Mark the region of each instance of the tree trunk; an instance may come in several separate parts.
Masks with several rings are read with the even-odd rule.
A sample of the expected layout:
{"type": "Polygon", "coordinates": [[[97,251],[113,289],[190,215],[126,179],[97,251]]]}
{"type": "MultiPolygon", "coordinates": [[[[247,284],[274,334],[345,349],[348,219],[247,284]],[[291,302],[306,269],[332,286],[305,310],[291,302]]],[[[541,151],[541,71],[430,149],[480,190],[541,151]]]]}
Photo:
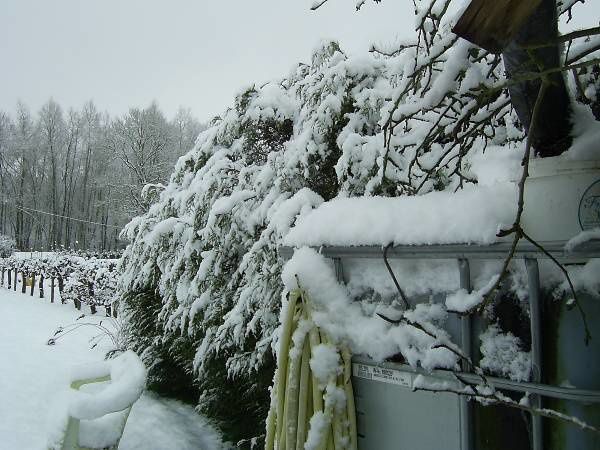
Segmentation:
{"type": "MultiPolygon", "coordinates": [[[[558,20],[555,0],[542,0],[541,4],[519,31],[514,39],[506,48],[503,53],[504,64],[509,78],[518,80],[520,76],[534,72],[541,72],[561,66],[559,44],[554,44],[528,51],[525,47],[543,43],[547,44],[558,40],[558,20]]],[[[557,72],[546,77],[550,83],[543,98],[537,123],[530,138],[536,153],[543,157],[557,156],[569,148],[571,144],[571,101],[566,87],[563,72],[557,72]]],[[[509,87],[511,101],[524,128],[529,133],[533,109],[541,84],[541,78],[530,81],[519,82],[509,87]]]]}
{"type": "MultiPolygon", "coordinates": [[[[86,150],[83,174],[83,179],[81,189],[80,212],[81,217],[88,219],[89,210],[88,203],[88,183],[91,164],[92,149],[89,143],[92,135],[88,134],[88,143],[86,150]]],[[[84,224],[80,222],[79,226],[79,241],[84,248],[87,248],[87,230],[84,224]]]]}
{"type": "Polygon", "coordinates": [[[16,231],[15,235],[17,247],[21,250],[25,250],[24,225],[23,209],[24,205],[25,175],[25,159],[23,156],[20,160],[21,171],[19,179],[19,189],[16,198],[16,231]]]}

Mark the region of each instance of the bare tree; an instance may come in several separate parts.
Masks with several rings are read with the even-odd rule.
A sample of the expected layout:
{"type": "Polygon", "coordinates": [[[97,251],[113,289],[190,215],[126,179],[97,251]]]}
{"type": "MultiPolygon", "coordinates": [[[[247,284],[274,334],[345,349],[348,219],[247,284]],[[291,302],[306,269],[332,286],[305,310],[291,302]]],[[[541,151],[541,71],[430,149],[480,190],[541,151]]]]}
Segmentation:
{"type": "Polygon", "coordinates": [[[65,115],[55,100],[49,100],[41,109],[36,120],[32,116],[26,106],[18,103],[14,121],[9,114],[0,113],[0,230],[15,237],[20,249],[49,248],[59,245],[69,247],[109,249],[119,245],[118,236],[120,229],[138,212],[147,208],[150,198],[143,198],[142,189],[147,184],[159,186],[167,180],[177,158],[192,147],[195,139],[202,127],[189,110],[181,109],[172,121],[167,121],[155,102],[145,109],[133,108],[121,118],[113,119],[108,114],[99,112],[92,101],[85,103],[81,110],[70,109],[65,115]]]}
{"type": "Polygon", "coordinates": [[[61,233],[64,228],[64,238],[67,243],[71,242],[71,236],[72,232],[71,228],[72,224],[68,219],[71,215],[73,208],[75,190],[78,180],[78,173],[75,169],[78,160],[81,134],[82,120],[80,114],[71,108],[68,114],[66,133],[66,141],[62,177],[61,181],[63,189],[60,227],[61,233]]]}
{"type": "Polygon", "coordinates": [[[64,141],[65,127],[62,110],[54,100],[50,99],[42,108],[40,112],[40,128],[44,149],[47,153],[50,167],[50,176],[48,180],[49,186],[49,198],[50,210],[53,215],[51,219],[50,232],[50,236],[54,244],[61,245],[61,231],[59,217],[60,210],[59,209],[60,196],[59,189],[59,167],[61,155],[61,147],[64,141]]]}
{"type": "Polygon", "coordinates": [[[165,180],[172,167],[168,160],[170,155],[166,152],[171,138],[168,124],[155,102],[144,110],[132,108],[125,116],[114,121],[111,128],[111,135],[108,145],[124,166],[126,177],[120,184],[119,188],[127,202],[125,206],[139,212],[144,211],[148,206],[141,197],[141,190],[145,185],[159,183],[165,180]]]}
{"type": "Polygon", "coordinates": [[[192,114],[190,109],[181,107],[177,112],[172,122],[173,136],[177,156],[182,155],[193,148],[195,142],[200,132],[207,128],[206,126],[200,123],[192,114]]]}

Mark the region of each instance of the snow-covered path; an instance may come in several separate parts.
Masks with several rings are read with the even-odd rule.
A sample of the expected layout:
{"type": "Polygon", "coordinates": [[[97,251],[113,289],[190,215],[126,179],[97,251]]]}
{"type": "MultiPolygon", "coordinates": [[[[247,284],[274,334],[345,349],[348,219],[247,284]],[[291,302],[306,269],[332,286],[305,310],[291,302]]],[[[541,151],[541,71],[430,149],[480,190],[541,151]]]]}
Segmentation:
{"type": "MultiPolygon", "coordinates": [[[[47,420],[52,411],[52,400],[58,391],[66,387],[70,368],[74,364],[102,360],[104,352],[99,346],[91,350],[88,340],[99,332],[92,327],[82,327],[60,339],[52,346],[45,344],[59,326],[71,324],[81,313],[71,305],[51,304],[45,300],[0,288],[0,450],[42,450],[46,448],[47,420]]],[[[147,450],[214,450],[222,448],[219,436],[206,420],[194,412],[193,408],[175,401],[163,399],[150,393],[145,393],[132,410],[119,449],[124,450],[140,449],[147,450]]]]}

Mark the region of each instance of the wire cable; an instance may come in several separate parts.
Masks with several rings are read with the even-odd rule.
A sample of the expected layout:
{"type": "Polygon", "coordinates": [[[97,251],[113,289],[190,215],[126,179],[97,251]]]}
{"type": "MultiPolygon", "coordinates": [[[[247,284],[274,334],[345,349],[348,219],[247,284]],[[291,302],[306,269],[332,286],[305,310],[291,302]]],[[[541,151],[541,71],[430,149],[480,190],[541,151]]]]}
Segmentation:
{"type": "Polygon", "coordinates": [[[81,219],[79,219],[67,216],[48,212],[22,206],[23,207],[15,206],[15,208],[19,209],[25,212],[35,212],[37,213],[55,217],[63,218],[74,221],[79,222],[107,227],[118,229],[122,229],[124,227],[112,225],[81,219]]]}

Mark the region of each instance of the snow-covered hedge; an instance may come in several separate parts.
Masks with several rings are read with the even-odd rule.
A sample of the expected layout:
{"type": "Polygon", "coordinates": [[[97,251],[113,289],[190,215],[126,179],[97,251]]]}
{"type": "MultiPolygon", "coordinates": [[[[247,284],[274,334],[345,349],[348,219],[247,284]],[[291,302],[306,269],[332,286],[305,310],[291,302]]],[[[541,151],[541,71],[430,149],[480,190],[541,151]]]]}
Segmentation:
{"type": "Polygon", "coordinates": [[[189,391],[176,393],[192,399],[199,394],[199,408],[231,428],[229,438],[255,437],[268,408],[267,386],[272,378],[274,345],[278,336],[278,318],[283,290],[281,275],[283,262],[276,252],[290,229],[323,201],[342,197],[417,195],[439,190],[453,192],[471,184],[489,184],[512,177],[519,168],[517,152],[524,135],[512,113],[500,58],[481,51],[450,33],[452,22],[442,10],[428,8],[429,2],[416,2],[418,19],[428,23],[419,29],[420,36],[399,46],[398,51],[376,52],[364,57],[349,58],[334,41],[325,43],[315,51],[310,64],[299,64],[287,77],[242,91],[236,98],[234,106],[215,119],[210,127],[199,136],[195,148],[179,159],[169,183],[147,213],[130,221],[122,234],[131,242],[121,260],[119,285],[128,316],[132,343],[149,368],[149,382],[165,390],[179,390],[178,383],[190,382],[189,391]],[[244,410],[244,421],[235,414],[244,410]]]}

